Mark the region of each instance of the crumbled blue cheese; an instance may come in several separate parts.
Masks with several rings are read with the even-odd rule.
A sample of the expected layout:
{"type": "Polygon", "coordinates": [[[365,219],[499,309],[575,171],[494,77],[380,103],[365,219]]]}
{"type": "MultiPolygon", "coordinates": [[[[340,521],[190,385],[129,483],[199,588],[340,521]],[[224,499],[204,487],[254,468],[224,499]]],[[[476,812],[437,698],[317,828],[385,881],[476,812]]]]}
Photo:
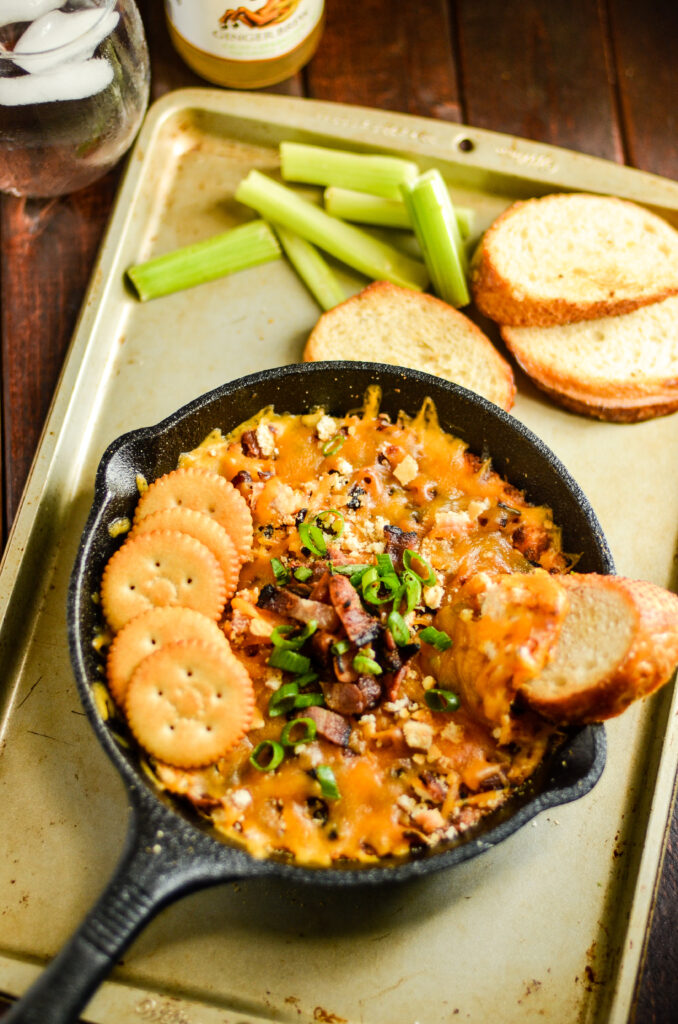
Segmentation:
{"type": "Polygon", "coordinates": [[[434,610],[440,608],[444,594],[444,587],[440,584],[437,584],[423,588],[423,596],[425,604],[427,607],[434,610]]]}
{"type": "Polygon", "coordinates": [[[374,714],[363,714],[359,720],[359,724],[366,737],[371,738],[376,734],[376,718],[374,714]]]}
{"type": "Polygon", "coordinates": [[[316,425],[316,432],[319,440],[323,442],[328,441],[336,435],[337,431],[337,426],[335,420],[331,417],[325,414],[323,414],[316,425]]]}
{"type": "Polygon", "coordinates": [[[411,749],[426,751],[430,748],[433,741],[433,728],[427,723],[411,719],[403,724],[403,732],[406,743],[411,749]]]}
{"type": "Polygon", "coordinates": [[[277,691],[282,684],[282,674],[281,670],[273,669],[266,679],[264,685],[273,691],[277,691]]]}
{"type": "Polygon", "coordinates": [[[275,452],[275,438],[268,424],[263,421],[258,424],[255,433],[257,443],[262,454],[265,458],[269,458],[273,456],[275,452]]]}
{"type": "Polygon", "coordinates": [[[485,511],[490,507],[490,500],[486,498],[481,500],[476,499],[469,502],[468,507],[468,514],[472,519],[476,519],[485,511]]]}
{"type": "Polygon", "coordinates": [[[245,810],[252,802],[252,797],[250,793],[247,789],[241,788],[233,791],[230,795],[229,800],[238,810],[245,810]]]}
{"type": "Polygon", "coordinates": [[[415,459],[408,453],[395,468],[392,473],[404,487],[413,480],[419,473],[419,468],[415,459]]]}

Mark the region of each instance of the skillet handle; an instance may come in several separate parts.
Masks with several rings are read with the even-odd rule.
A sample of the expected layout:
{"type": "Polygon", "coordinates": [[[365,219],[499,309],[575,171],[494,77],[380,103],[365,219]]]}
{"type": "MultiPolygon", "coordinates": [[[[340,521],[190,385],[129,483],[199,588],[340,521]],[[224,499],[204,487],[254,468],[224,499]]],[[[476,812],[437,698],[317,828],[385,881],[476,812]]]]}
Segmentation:
{"type": "Polygon", "coordinates": [[[136,809],[128,834],[126,846],[113,876],[96,903],[76,931],[25,994],[2,1018],[2,1024],[69,1024],[74,1021],[125,950],[142,929],[163,907],[184,894],[239,875],[239,871],[215,873],[209,850],[202,845],[203,837],[191,830],[189,839],[182,837],[183,828],[177,829],[176,817],[172,826],[162,814],[152,814],[150,822],[136,809]]]}

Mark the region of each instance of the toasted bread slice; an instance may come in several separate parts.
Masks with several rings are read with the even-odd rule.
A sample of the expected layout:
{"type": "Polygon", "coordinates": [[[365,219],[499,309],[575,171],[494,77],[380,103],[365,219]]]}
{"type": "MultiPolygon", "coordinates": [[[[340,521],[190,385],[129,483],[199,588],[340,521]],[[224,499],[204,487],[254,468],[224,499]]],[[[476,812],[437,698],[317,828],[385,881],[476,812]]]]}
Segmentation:
{"type": "Polygon", "coordinates": [[[557,193],[511,205],[486,232],[474,256],[471,269],[471,291],[479,310],[499,323],[514,326],[547,326],[627,313],[678,293],[678,232],[658,216],[633,203],[615,198],[581,193],[557,193]]]}
{"type": "Polygon", "coordinates": [[[467,712],[500,732],[501,742],[510,742],[521,719],[513,713],[520,702],[547,720],[560,724],[585,724],[616,716],[634,701],[648,695],[670,679],[678,663],[678,595],[649,582],[596,574],[551,575],[539,569],[529,573],[491,575],[479,572],[462,587],[456,601],[440,609],[435,623],[452,637],[452,646],[442,653],[432,652],[429,668],[436,677],[460,695],[467,712]]]}
{"type": "Polygon", "coordinates": [[[303,355],[304,361],[345,360],[380,362],[419,369],[453,381],[479,394],[507,411],[513,406],[515,383],[511,367],[481,330],[462,313],[435,297],[380,281],[373,284],[321,316],[308,339],[303,355]]]}
{"type": "Polygon", "coordinates": [[[678,663],[678,596],[649,582],[594,574],[572,574],[561,578],[569,601],[558,640],[544,669],[533,678],[522,683],[519,691],[528,705],[544,717],[559,723],[586,723],[599,721],[618,715],[634,701],[647,696],[670,680],[678,663]]]}
{"type": "Polygon", "coordinates": [[[562,405],[584,414],[611,421],[635,422],[678,410],[678,297],[672,297],[623,315],[553,327],[501,327],[502,337],[519,364],[534,383],[562,405]]]}

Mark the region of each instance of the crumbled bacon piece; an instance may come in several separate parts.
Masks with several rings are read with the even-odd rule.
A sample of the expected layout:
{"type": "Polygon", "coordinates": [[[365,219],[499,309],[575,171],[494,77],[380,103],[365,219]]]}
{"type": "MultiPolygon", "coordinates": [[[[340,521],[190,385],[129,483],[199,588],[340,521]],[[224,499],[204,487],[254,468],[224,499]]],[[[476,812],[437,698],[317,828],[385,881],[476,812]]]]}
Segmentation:
{"type": "Polygon", "coordinates": [[[298,621],[308,623],[315,620],[321,629],[332,631],[339,627],[339,620],[332,606],[321,602],[310,600],[288,590],[278,588],[271,584],[267,584],[262,589],[257,602],[259,607],[270,609],[283,616],[294,618],[298,621]]]}
{"type": "Polygon", "coordinates": [[[262,458],[263,454],[260,447],[255,430],[246,430],[241,436],[241,445],[243,453],[246,457],[262,458]]]}
{"type": "Polygon", "coordinates": [[[315,722],[318,734],[336,745],[344,747],[348,745],[351,732],[350,723],[340,714],[319,706],[312,706],[302,711],[297,717],[311,718],[315,722]]]}
{"type": "Polygon", "coordinates": [[[391,524],[386,524],[383,529],[385,540],[385,552],[390,555],[397,572],[402,572],[403,568],[403,554],[406,549],[418,550],[419,540],[417,533],[413,531],[404,531],[400,528],[391,524]]]}
{"type": "Polygon", "coordinates": [[[375,639],[379,633],[379,623],[363,607],[356,591],[347,578],[340,575],[334,575],[329,582],[329,595],[332,603],[349,639],[358,646],[362,646],[375,639]]]}

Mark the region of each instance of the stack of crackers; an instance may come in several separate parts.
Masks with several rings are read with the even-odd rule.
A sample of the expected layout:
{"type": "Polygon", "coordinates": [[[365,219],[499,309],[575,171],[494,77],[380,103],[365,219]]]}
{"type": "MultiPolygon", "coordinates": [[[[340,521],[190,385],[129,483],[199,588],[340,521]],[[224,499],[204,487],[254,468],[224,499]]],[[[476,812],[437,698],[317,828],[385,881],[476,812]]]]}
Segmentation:
{"type": "Polygon", "coordinates": [[[131,731],[145,751],[169,764],[185,769],[211,764],[238,743],[251,724],[254,708],[254,689],[248,673],[232,652],[220,623],[226,603],[237,589],[241,566],[251,555],[253,529],[251,513],[243,497],[229,481],[215,473],[193,467],[178,469],[157,479],[140,495],[130,533],[105,566],[100,593],[103,613],[113,636],[107,660],[108,682],[113,698],[126,715],[131,731]]]}

